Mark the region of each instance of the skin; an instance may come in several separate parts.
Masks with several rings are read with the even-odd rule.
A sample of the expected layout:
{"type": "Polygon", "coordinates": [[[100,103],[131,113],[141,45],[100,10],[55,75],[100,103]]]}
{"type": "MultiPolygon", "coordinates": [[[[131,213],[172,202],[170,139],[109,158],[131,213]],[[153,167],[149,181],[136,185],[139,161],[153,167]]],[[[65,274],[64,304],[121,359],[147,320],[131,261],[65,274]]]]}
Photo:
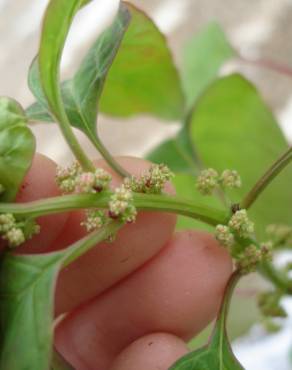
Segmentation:
{"type": "MultiPolygon", "coordinates": [[[[57,349],[73,366],[76,370],[167,370],[176,360],[187,352],[186,342],[204,328],[215,316],[220,304],[224,288],[232,270],[231,260],[225,250],[217,244],[212,235],[197,231],[174,232],[176,217],[168,214],[145,212],[138,215],[136,223],[125,227],[119,233],[114,243],[102,243],[75,262],[61,273],[57,283],[56,296],[56,316],[66,312],[66,316],[56,328],[55,343],[57,349]]],[[[44,217],[40,220],[42,232],[19,249],[18,253],[32,253],[49,251],[64,248],[84,235],[84,230],[80,225],[83,215],[81,211],[75,213],[44,217]]],[[[56,163],[43,156],[37,154],[16,200],[24,202],[57,195],[58,191],[54,181],[56,163]]],[[[137,174],[150,166],[148,162],[135,158],[120,158],[119,161],[130,173],[137,174]]],[[[167,184],[165,191],[169,193],[175,192],[171,185],[167,184]]],[[[114,187],[120,183],[119,178],[113,174],[114,187]]],[[[96,164],[109,170],[102,160],[96,164]]]]}

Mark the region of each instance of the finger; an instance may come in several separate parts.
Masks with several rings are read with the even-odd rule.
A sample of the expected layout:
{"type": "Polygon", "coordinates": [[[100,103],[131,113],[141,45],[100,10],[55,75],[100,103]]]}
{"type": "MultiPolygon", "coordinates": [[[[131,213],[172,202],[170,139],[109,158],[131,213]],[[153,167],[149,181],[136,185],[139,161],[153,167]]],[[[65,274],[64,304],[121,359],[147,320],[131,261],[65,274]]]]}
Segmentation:
{"type": "Polygon", "coordinates": [[[111,370],[166,370],[178,359],[189,352],[184,341],[174,335],[165,333],[153,333],[145,336],[137,340],[132,343],[118,355],[110,369],[111,370]]]}
{"type": "MultiPolygon", "coordinates": [[[[32,165],[23,182],[20,190],[16,198],[16,202],[27,202],[56,196],[60,194],[55,182],[56,164],[50,159],[40,154],[36,154],[33,160],[32,165]]],[[[17,253],[33,253],[46,252],[57,237],[61,232],[66,222],[68,215],[66,214],[58,214],[56,215],[51,215],[37,218],[37,222],[40,226],[40,233],[25,243],[21,247],[17,249],[17,253]]]]}
{"type": "Polygon", "coordinates": [[[78,370],[90,369],[95,370],[108,368],[118,354],[132,342],[149,333],[158,332],[171,333],[185,340],[189,340],[192,336],[202,330],[214,317],[218,309],[226,283],[231,273],[231,261],[226,251],[220,247],[211,235],[205,233],[188,231],[175,234],[159,254],[140,269],[112,289],[66,318],[58,327],[56,338],[58,349],[78,370]]]}
{"type": "MultiPolygon", "coordinates": [[[[88,300],[103,292],[111,286],[132,272],[156,254],[171,236],[174,230],[176,219],[175,215],[163,213],[140,212],[135,223],[130,225],[126,225],[118,234],[116,240],[112,243],[101,243],[93,249],[73,263],[61,272],[57,285],[56,296],[56,314],[69,311],[88,300]]],[[[59,248],[69,244],[81,238],[85,233],[85,229],[79,225],[85,216],[79,212],[71,215],[65,228],[64,233],[55,246],[59,248]]],[[[139,175],[147,168],[149,168],[150,163],[144,160],[135,158],[120,158],[119,161],[131,174],[139,175]]],[[[117,186],[121,181],[105,163],[104,161],[100,161],[96,164],[112,173],[114,186],[117,186]]],[[[165,190],[173,193],[173,189],[170,184],[167,184],[165,190]]]]}

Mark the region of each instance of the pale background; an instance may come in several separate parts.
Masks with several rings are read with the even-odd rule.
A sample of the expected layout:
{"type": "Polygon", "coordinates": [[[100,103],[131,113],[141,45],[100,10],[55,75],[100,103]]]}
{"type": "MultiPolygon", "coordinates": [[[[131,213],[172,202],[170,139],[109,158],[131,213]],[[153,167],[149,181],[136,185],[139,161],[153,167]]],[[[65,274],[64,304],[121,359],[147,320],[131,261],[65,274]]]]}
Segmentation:
{"type": "MultiPolygon", "coordinates": [[[[247,57],[260,57],[269,58],[292,67],[292,0],[137,0],[130,1],[147,11],[153,18],[161,29],[167,34],[171,48],[174,52],[176,63],[180,63],[180,49],[189,35],[197,31],[209,21],[216,20],[223,26],[234,47],[247,57]]],[[[0,95],[12,96],[26,106],[33,100],[26,84],[26,75],[30,62],[36,53],[38,43],[40,19],[48,0],[0,0],[0,95]]],[[[178,127],[176,122],[167,125],[147,116],[129,121],[115,120],[104,117],[99,118],[99,132],[105,143],[112,153],[119,154],[142,155],[164,137],[174,135],[178,127]]],[[[275,335],[265,336],[259,327],[252,328],[248,338],[235,343],[235,349],[246,370],[288,370],[292,368],[288,360],[288,353],[292,347],[292,320],[287,320],[284,331],[275,335]]],[[[63,76],[69,76],[93,38],[110,22],[117,8],[118,0],[100,0],[94,2],[80,13],[72,30],[63,61],[63,76]]],[[[273,72],[249,66],[230,64],[223,69],[223,74],[237,67],[260,88],[265,99],[273,109],[288,139],[292,141],[292,77],[282,76],[273,72]]],[[[42,125],[33,126],[38,142],[38,150],[59,162],[69,162],[70,156],[55,125],[42,125]]],[[[83,136],[78,133],[84,143],[96,157],[94,150],[83,136]]],[[[287,300],[286,304],[292,314],[291,301],[287,300]]]]}

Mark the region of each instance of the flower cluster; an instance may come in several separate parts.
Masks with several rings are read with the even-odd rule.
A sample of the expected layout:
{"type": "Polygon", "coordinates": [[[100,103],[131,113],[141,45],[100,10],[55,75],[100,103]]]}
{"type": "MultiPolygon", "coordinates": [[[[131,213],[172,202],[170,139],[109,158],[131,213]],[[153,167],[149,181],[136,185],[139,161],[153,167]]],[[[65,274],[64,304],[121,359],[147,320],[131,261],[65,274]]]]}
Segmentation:
{"type": "Polygon", "coordinates": [[[237,256],[236,261],[236,268],[241,271],[242,274],[247,274],[251,272],[255,271],[258,264],[264,261],[271,260],[272,256],[271,253],[271,249],[269,245],[265,243],[265,244],[260,245],[259,247],[253,244],[252,244],[248,246],[237,256]]]}
{"type": "Polygon", "coordinates": [[[108,188],[112,178],[104,169],[98,168],[93,172],[83,172],[81,167],[77,162],[73,162],[72,166],[66,168],[60,167],[57,168],[56,181],[60,189],[65,193],[69,193],[73,192],[80,193],[94,193],[99,192],[108,188]]]}
{"type": "Polygon", "coordinates": [[[86,211],[86,220],[81,223],[81,225],[86,227],[87,231],[90,232],[98,229],[105,225],[108,219],[108,218],[103,210],[94,209],[90,209],[86,211]]]}
{"type": "Polygon", "coordinates": [[[235,242],[235,235],[242,238],[246,238],[250,236],[254,231],[254,223],[248,219],[247,211],[243,209],[235,212],[232,216],[227,225],[217,225],[215,231],[215,236],[221,245],[225,246],[229,248],[233,246],[235,242]]]}
{"type": "Polygon", "coordinates": [[[203,195],[211,195],[215,189],[220,187],[227,188],[237,188],[241,187],[241,179],[237,171],[227,169],[223,171],[221,175],[213,168],[209,168],[201,171],[197,179],[197,184],[196,182],[197,190],[203,195]]]}
{"type": "Polygon", "coordinates": [[[115,189],[113,194],[110,199],[109,206],[109,216],[114,219],[120,219],[122,222],[131,223],[135,221],[137,214],[136,208],[133,203],[133,196],[132,191],[123,184],[121,187],[115,189]]]}
{"type": "Polygon", "coordinates": [[[159,194],[162,192],[165,185],[174,175],[166,165],[162,164],[154,164],[146,171],[142,174],[140,178],[133,176],[129,178],[125,179],[125,187],[135,192],[144,193],[155,194],[159,194]]]}
{"type": "Polygon", "coordinates": [[[269,260],[272,258],[271,251],[273,246],[271,242],[262,243],[261,245],[252,244],[252,243],[243,248],[238,249],[239,245],[236,245],[236,239],[244,238],[247,242],[254,232],[254,223],[249,220],[246,210],[243,209],[235,212],[230,219],[227,225],[217,225],[215,231],[215,236],[217,240],[221,245],[226,247],[235,260],[236,267],[244,274],[254,271],[259,263],[265,260],[269,260]]]}
{"type": "Polygon", "coordinates": [[[235,241],[234,235],[233,234],[228,226],[219,224],[219,225],[216,226],[215,232],[215,236],[218,242],[222,245],[228,248],[230,248],[234,245],[235,241]]]}
{"type": "Polygon", "coordinates": [[[241,237],[245,238],[251,235],[254,231],[254,223],[248,219],[247,210],[243,209],[236,212],[233,215],[230,220],[228,226],[229,224],[230,229],[236,233],[241,237]]]}
{"type": "Polygon", "coordinates": [[[36,224],[34,220],[29,220],[31,219],[25,221],[17,222],[13,214],[8,213],[6,214],[0,214],[0,233],[2,238],[7,241],[9,246],[13,248],[19,246],[34,235],[40,232],[40,226],[36,224]]]}

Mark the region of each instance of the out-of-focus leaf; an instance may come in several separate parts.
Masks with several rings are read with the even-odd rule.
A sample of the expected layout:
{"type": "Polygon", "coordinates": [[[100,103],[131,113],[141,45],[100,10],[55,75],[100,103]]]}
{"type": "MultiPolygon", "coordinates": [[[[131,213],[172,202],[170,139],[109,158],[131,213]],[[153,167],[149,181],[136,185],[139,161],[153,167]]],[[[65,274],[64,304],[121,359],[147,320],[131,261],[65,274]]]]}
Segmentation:
{"type": "Polygon", "coordinates": [[[182,77],[183,85],[187,99],[187,108],[193,107],[192,106],[199,95],[216,77],[220,69],[226,61],[234,56],[235,52],[228,41],[222,28],[218,24],[213,22],[208,25],[185,44],[183,55],[182,77]]]}
{"type": "Polygon", "coordinates": [[[8,201],[14,199],[26,173],[30,166],[35,150],[35,139],[31,131],[27,126],[27,119],[23,110],[19,104],[15,100],[4,97],[0,97],[0,184],[5,188],[4,192],[0,196],[0,201],[8,201]]]}
{"type": "MultiPolygon", "coordinates": [[[[242,178],[243,184],[242,188],[228,193],[234,201],[239,201],[273,162],[287,149],[287,144],[275,119],[254,86],[240,75],[235,74],[220,79],[213,83],[209,88],[200,98],[196,105],[191,122],[191,134],[199,154],[206,167],[213,167],[219,171],[229,168],[238,170],[242,178]]],[[[273,182],[258,199],[250,211],[250,215],[256,223],[258,236],[263,237],[265,225],[275,222],[287,224],[291,222],[291,214],[290,209],[287,205],[292,203],[292,194],[291,190],[292,174],[291,169],[285,169],[273,182]]]]}
{"type": "Polygon", "coordinates": [[[184,98],[181,87],[178,73],[174,64],[173,59],[165,38],[148,16],[133,6],[128,3],[128,7],[131,13],[132,20],[122,42],[118,53],[109,72],[101,99],[101,103],[100,107],[102,112],[111,115],[124,117],[143,113],[153,115],[166,120],[178,120],[183,117],[184,109],[184,98]]]}
{"type": "MultiPolygon", "coordinates": [[[[102,34],[91,48],[73,79],[62,84],[62,96],[66,112],[70,122],[74,126],[83,130],[91,139],[95,134],[96,118],[99,98],[100,100],[100,110],[107,114],[117,116],[130,116],[136,114],[150,114],[166,120],[174,120],[182,118],[184,110],[184,99],[177,70],[175,66],[165,38],[150,19],[141,11],[129,4],[121,4],[118,14],[112,26],[102,34]]],[[[40,84],[37,60],[32,65],[29,75],[29,83],[31,90],[39,101],[27,108],[27,114],[32,120],[55,121],[50,114],[40,84]]]]}

